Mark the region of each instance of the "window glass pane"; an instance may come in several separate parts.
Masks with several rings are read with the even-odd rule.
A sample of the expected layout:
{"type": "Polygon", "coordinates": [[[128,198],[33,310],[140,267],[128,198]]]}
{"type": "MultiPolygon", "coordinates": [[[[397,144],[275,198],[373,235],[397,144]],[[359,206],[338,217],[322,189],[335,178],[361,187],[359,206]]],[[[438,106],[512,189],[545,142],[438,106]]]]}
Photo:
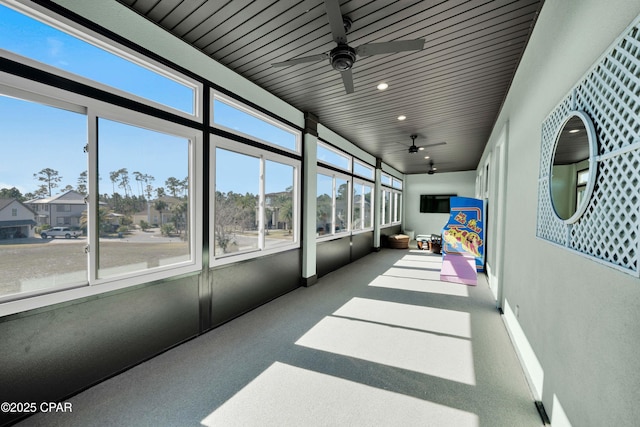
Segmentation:
{"type": "Polygon", "coordinates": [[[213,122],[217,125],[223,126],[229,129],[261,140],[293,151],[297,151],[296,140],[296,134],[288,131],[254,115],[228,104],[215,97],[213,103],[213,122]]]}
{"type": "Polygon", "coordinates": [[[391,176],[383,173],[381,175],[381,183],[386,185],[391,186],[392,184],[392,180],[391,176]]]}
{"type": "Polygon", "coordinates": [[[316,221],[317,229],[317,235],[332,234],[333,232],[332,225],[333,219],[333,178],[330,176],[319,174],[317,176],[317,217],[316,221]]]}
{"type": "Polygon", "coordinates": [[[394,178],[392,180],[392,184],[393,188],[402,189],[402,181],[398,180],[394,178]]]}
{"type": "Polygon", "coordinates": [[[100,204],[98,215],[98,230],[100,238],[98,248],[98,277],[102,278],[144,270],[190,260],[189,207],[189,140],[183,138],[100,118],[98,124],[98,188],[100,204]]]}
{"type": "Polygon", "coordinates": [[[374,177],[374,169],[372,166],[366,165],[365,164],[358,161],[354,160],[354,168],[353,173],[366,178],[373,179],[374,177]]]}
{"type": "Polygon", "coordinates": [[[24,15],[0,4],[0,47],[17,54],[134,94],[190,114],[194,114],[194,89],[79,39],[24,15]]]}
{"type": "Polygon", "coordinates": [[[219,148],[216,148],[216,164],[214,222],[214,255],[219,256],[259,249],[258,216],[258,203],[260,191],[260,159],[219,148]]]}
{"type": "Polygon", "coordinates": [[[363,185],[358,183],[354,183],[353,208],[352,230],[356,231],[363,229],[363,201],[363,185]]]}
{"type": "Polygon", "coordinates": [[[335,227],[335,233],[348,231],[349,211],[349,182],[344,179],[336,178],[335,181],[336,192],[335,227]]]}
{"type": "Polygon", "coordinates": [[[319,143],[317,146],[317,160],[326,163],[330,164],[345,170],[350,170],[350,157],[340,154],[336,151],[328,148],[324,146],[319,143]]]}
{"type": "Polygon", "coordinates": [[[578,173],[577,184],[580,185],[586,185],[588,181],[589,177],[589,170],[587,169],[588,170],[579,171],[578,173]]]}
{"type": "Polygon", "coordinates": [[[265,227],[266,231],[265,242],[265,248],[269,248],[281,246],[288,244],[294,241],[293,227],[294,209],[293,199],[294,177],[294,167],[289,165],[282,164],[277,162],[265,160],[265,227]]]}
{"type": "Polygon", "coordinates": [[[382,192],[383,196],[383,201],[382,208],[383,206],[382,224],[390,224],[391,222],[391,197],[390,191],[384,191],[382,192]]]}
{"type": "Polygon", "coordinates": [[[364,185],[363,190],[363,209],[364,217],[363,215],[364,225],[365,228],[373,228],[373,202],[372,198],[373,192],[373,187],[364,185]]]}
{"type": "Polygon", "coordinates": [[[85,115],[0,95],[0,146],[2,150],[0,157],[0,272],[0,296],[87,283],[87,256],[83,250],[87,243],[84,229],[86,184],[81,184],[80,176],[86,176],[87,158],[82,149],[86,143],[87,120],[85,115]],[[59,206],[66,207],[60,211],[59,206]]]}

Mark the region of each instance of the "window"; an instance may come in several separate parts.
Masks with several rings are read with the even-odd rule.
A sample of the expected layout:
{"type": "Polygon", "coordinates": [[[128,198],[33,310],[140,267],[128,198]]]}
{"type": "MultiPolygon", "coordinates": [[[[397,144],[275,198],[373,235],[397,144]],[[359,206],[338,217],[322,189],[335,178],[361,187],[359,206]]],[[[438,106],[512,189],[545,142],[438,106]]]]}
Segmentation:
{"type": "Polygon", "coordinates": [[[577,172],[576,187],[576,209],[581,205],[587,186],[589,179],[589,169],[585,169],[577,172]]]}
{"type": "Polygon", "coordinates": [[[192,151],[192,139],[186,137],[149,129],[105,118],[98,118],[98,183],[99,205],[97,211],[96,231],[101,238],[97,241],[98,263],[97,277],[101,279],[192,261],[192,251],[190,226],[192,205],[190,197],[190,155],[192,151]],[[157,212],[160,221],[152,223],[151,212],[157,212]],[[146,188],[140,185],[146,178],[146,188]]]}
{"type": "Polygon", "coordinates": [[[289,249],[298,245],[297,207],[298,199],[298,177],[299,161],[273,153],[267,152],[218,137],[213,137],[216,144],[214,162],[215,166],[212,239],[213,243],[213,259],[217,264],[258,256],[264,253],[289,249]]]}
{"type": "Polygon", "coordinates": [[[88,36],[84,30],[83,39],[70,35],[67,31],[79,34],[77,30],[65,26],[65,32],[4,6],[0,4],[0,47],[16,54],[103,84],[155,102],[159,108],[167,107],[190,116],[196,115],[195,106],[196,94],[200,86],[194,82],[170,72],[159,65],[138,59],[133,52],[115,48],[112,43],[108,44],[102,41],[96,36],[88,36]]]}
{"type": "Polygon", "coordinates": [[[331,165],[347,171],[351,170],[350,166],[351,164],[351,157],[343,153],[336,149],[332,148],[327,145],[318,142],[317,147],[317,158],[318,162],[319,162],[331,165]]]}
{"type": "Polygon", "coordinates": [[[373,229],[373,205],[372,200],[373,188],[372,184],[358,181],[354,181],[353,202],[352,231],[358,231],[373,229]]]}
{"type": "Polygon", "coordinates": [[[402,186],[402,181],[383,173],[381,176],[381,180],[383,185],[381,192],[382,201],[381,206],[381,226],[388,226],[400,223],[402,219],[402,193],[400,189],[402,186]]]}
{"type": "Polygon", "coordinates": [[[375,176],[375,171],[373,167],[354,159],[353,166],[353,171],[354,175],[357,175],[361,177],[373,180],[375,176]]]}
{"type": "Polygon", "coordinates": [[[382,211],[381,216],[381,225],[385,226],[391,225],[391,191],[388,189],[382,189],[382,202],[381,207],[382,211]]]}
{"type": "Polygon", "coordinates": [[[317,180],[316,231],[317,237],[345,233],[349,231],[350,214],[350,197],[349,178],[340,174],[337,174],[328,170],[322,169],[317,176],[317,180]]]}
{"type": "MultiPolygon", "coordinates": [[[[0,157],[0,182],[20,190],[19,198],[25,206],[35,211],[34,206],[42,206],[36,202],[57,194],[64,185],[73,183],[81,171],[86,169],[87,159],[81,148],[86,144],[87,126],[86,115],[19,99],[0,95],[0,145],[4,153],[0,157]],[[37,120],[26,119],[35,117],[37,120]]],[[[21,244],[10,247],[6,245],[7,241],[0,240],[0,297],[65,287],[87,283],[87,263],[83,248],[87,243],[84,237],[61,245],[57,242],[21,244]]],[[[46,211],[40,211],[37,227],[33,215],[26,209],[16,209],[13,221],[19,223],[22,236],[40,239],[41,224],[64,225],[64,217],[50,218],[46,211]]]]}
{"type": "MultiPolygon", "coordinates": [[[[11,234],[15,238],[30,237],[30,241],[13,252],[4,243],[2,229],[8,229],[0,224],[0,299],[4,307],[20,311],[199,271],[202,267],[201,256],[201,190],[192,183],[202,179],[202,131],[176,122],[187,122],[177,116],[193,119],[193,115],[196,89],[186,79],[153,66],[147,68],[131,54],[125,60],[0,5],[0,48],[3,56],[76,82],[112,92],[123,97],[169,111],[160,118],[129,110],[83,94],[81,86],[61,80],[59,89],[17,74],[0,73],[0,143],[4,150],[0,160],[0,182],[18,190],[17,217],[12,218],[11,234]],[[74,239],[67,240],[47,231],[53,227],[69,228],[74,239]],[[143,99],[146,82],[152,85],[157,98],[143,99]],[[95,72],[117,80],[101,80],[95,72]],[[129,93],[126,83],[140,90],[129,93]],[[177,102],[160,105],[164,98],[177,102]],[[71,67],[90,68],[86,73],[71,67]],[[56,63],[70,58],[69,64],[56,63]],[[60,48],[47,51],[46,46],[60,48]],[[123,86],[115,83],[127,80],[123,86]]],[[[64,30],[79,34],[80,30],[64,24],[64,30]]],[[[107,47],[96,38],[90,41],[107,47]]]]}
{"type": "Polygon", "coordinates": [[[279,148],[283,148],[296,153],[300,152],[299,134],[300,133],[251,109],[232,100],[224,97],[214,92],[213,101],[212,120],[215,125],[239,135],[245,135],[259,141],[279,148]]]}
{"type": "Polygon", "coordinates": [[[18,213],[17,210],[18,212],[17,208],[12,208],[11,215],[12,217],[16,217],[18,213]]]}

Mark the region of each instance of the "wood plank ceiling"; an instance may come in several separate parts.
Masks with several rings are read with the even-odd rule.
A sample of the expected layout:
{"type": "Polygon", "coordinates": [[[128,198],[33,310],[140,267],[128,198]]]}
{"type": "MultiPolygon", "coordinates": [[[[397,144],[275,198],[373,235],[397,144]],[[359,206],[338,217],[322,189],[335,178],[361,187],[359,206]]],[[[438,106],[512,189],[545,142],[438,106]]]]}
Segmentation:
{"type": "Polygon", "coordinates": [[[353,67],[354,93],[346,93],[339,73],[326,61],[275,68],[271,63],[328,52],[335,47],[323,0],[118,0],[231,69],[301,110],[318,116],[322,124],[403,173],[426,173],[432,160],[439,172],[473,170],[477,165],[542,4],[544,0],[403,0],[393,1],[371,0],[340,0],[341,12],[354,22],[347,34],[349,46],[356,47],[363,44],[424,38],[424,50],[363,57],[359,57],[353,67]],[[447,142],[412,154],[408,152],[412,134],[416,134],[416,146],[447,142]],[[386,91],[379,91],[376,87],[381,81],[390,85],[386,91]],[[403,114],[407,120],[397,120],[403,114]]]}

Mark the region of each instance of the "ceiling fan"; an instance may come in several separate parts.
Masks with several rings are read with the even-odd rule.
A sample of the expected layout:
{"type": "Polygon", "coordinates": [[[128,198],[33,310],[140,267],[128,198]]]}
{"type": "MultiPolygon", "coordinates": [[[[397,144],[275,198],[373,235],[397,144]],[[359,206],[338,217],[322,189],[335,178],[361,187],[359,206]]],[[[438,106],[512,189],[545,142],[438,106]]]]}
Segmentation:
{"type": "Polygon", "coordinates": [[[429,163],[430,168],[429,169],[427,172],[427,174],[431,175],[435,173],[437,170],[437,166],[436,168],[432,159],[429,163]]]}
{"type": "Polygon", "coordinates": [[[432,147],[446,144],[446,142],[442,142],[434,143],[422,146],[419,147],[415,145],[415,140],[417,137],[416,133],[412,135],[409,136],[412,140],[412,144],[408,149],[408,153],[410,154],[414,154],[428,147],[432,147]]]}
{"type": "Polygon", "coordinates": [[[415,51],[422,50],[424,43],[424,39],[363,44],[355,48],[350,47],[347,43],[346,33],[350,30],[352,22],[349,18],[341,14],[339,0],[324,0],[327,16],[330,26],[333,40],[338,45],[329,52],[305,57],[301,57],[270,64],[274,67],[280,67],[320,61],[329,59],[331,66],[336,70],[341,72],[342,78],[346,93],[353,93],[354,89],[353,80],[351,69],[358,56],[368,56],[408,51],[415,51]]]}

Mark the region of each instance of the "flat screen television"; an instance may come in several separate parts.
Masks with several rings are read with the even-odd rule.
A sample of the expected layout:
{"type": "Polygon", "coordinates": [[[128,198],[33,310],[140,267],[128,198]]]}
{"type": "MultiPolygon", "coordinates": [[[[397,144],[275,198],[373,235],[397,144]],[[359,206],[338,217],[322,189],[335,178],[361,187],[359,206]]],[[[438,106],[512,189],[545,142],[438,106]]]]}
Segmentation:
{"type": "Polygon", "coordinates": [[[456,194],[451,194],[447,195],[420,195],[420,213],[450,213],[450,197],[456,197],[456,194]]]}

